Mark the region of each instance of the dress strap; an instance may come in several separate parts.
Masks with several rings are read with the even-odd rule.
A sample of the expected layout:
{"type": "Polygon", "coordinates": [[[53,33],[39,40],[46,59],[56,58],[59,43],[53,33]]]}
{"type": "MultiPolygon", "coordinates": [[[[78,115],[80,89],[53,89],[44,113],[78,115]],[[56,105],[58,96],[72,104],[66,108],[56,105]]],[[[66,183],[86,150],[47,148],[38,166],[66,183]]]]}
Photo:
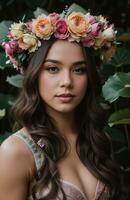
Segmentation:
{"type": "Polygon", "coordinates": [[[34,157],[35,162],[37,171],[39,175],[39,171],[44,161],[44,156],[43,152],[40,148],[35,142],[29,134],[24,132],[21,130],[20,130],[18,131],[17,132],[12,135],[14,135],[18,137],[24,141],[27,145],[31,151],[34,157]]]}

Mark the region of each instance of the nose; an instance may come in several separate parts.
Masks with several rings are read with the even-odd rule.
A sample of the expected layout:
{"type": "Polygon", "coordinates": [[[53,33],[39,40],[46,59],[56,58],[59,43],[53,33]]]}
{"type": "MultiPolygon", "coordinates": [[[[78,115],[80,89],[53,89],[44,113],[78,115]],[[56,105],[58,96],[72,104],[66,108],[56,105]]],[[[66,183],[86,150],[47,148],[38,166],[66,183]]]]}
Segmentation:
{"type": "Polygon", "coordinates": [[[72,86],[72,80],[71,73],[69,71],[65,71],[62,75],[60,85],[62,87],[71,88],[72,86]]]}

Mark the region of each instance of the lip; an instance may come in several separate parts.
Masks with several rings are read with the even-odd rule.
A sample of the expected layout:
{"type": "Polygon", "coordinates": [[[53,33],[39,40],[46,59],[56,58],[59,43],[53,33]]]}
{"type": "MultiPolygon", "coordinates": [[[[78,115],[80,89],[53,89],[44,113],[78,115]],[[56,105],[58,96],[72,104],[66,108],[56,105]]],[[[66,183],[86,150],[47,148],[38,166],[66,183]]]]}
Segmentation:
{"type": "Polygon", "coordinates": [[[64,93],[56,96],[59,97],[73,97],[75,96],[70,93],[64,93]]]}
{"type": "Polygon", "coordinates": [[[57,95],[56,97],[63,103],[68,103],[72,101],[74,97],[75,96],[69,93],[68,94],[64,93],[64,94],[57,95]]]}

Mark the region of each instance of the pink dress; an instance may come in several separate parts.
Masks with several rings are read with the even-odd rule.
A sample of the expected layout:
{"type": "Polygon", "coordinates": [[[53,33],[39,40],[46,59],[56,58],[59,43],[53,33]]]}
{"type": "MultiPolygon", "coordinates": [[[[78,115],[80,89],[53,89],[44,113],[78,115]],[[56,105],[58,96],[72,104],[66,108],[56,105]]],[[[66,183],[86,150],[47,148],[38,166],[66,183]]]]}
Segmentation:
{"type": "MultiPolygon", "coordinates": [[[[24,141],[27,145],[31,151],[34,157],[37,170],[38,173],[40,169],[44,160],[44,157],[43,152],[40,147],[36,144],[30,135],[20,130],[13,134],[14,135],[18,137],[24,141]]],[[[75,185],[65,180],[61,179],[60,178],[61,185],[66,195],[67,199],[68,200],[87,200],[87,198],[85,194],[75,185]]],[[[98,180],[96,188],[95,193],[93,200],[97,200],[100,195],[100,194],[104,188],[105,185],[101,182],[98,180]]],[[[29,193],[28,196],[27,200],[34,200],[31,193],[32,188],[36,181],[37,180],[33,180],[33,181],[30,185],[29,193]]],[[[62,194],[63,193],[59,192],[57,198],[56,198],[52,200],[62,200],[62,194]]],[[[48,190],[46,189],[44,189],[43,194],[45,194],[48,190]]],[[[37,194],[36,195],[38,199],[41,196],[37,194]]]]}

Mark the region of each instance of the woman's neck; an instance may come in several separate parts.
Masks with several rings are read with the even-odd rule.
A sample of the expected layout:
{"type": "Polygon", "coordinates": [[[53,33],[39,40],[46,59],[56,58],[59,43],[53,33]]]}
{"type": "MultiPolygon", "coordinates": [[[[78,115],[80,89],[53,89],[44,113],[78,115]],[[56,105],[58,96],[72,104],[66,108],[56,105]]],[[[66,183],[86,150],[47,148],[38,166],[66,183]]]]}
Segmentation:
{"type": "Polygon", "coordinates": [[[64,136],[68,137],[68,136],[77,134],[77,130],[75,121],[74,112],[66,113],[62,113],[54,111],[50,111],[52,112],[48,112],[48,113],[54,120],[56,126],[60,133],[64,136]]]}

